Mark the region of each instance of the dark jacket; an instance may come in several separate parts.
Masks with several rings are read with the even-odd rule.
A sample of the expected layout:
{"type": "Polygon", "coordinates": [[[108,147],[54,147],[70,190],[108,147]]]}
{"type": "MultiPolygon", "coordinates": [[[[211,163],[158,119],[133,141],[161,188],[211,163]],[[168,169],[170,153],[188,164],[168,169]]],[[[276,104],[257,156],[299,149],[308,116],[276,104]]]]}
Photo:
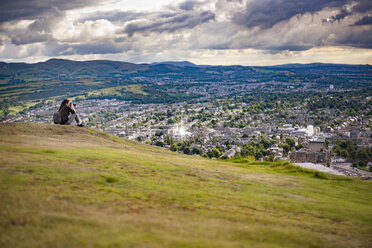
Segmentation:
{"type": "Polygon", "coordinates": [[[62,107],[59,111],[61,116],[61,120],[62,120],[61,124],[65,124],[68,121],[70,113],[75,114],[76,112],[74,110],[67,106],[62,107]]]}

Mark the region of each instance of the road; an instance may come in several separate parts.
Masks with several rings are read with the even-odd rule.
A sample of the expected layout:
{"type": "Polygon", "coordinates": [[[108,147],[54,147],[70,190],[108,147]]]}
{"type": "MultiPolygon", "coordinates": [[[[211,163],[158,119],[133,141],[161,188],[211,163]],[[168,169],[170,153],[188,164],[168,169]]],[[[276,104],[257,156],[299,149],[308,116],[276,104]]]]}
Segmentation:
{"type": "Polygon", "coordinates": [[[331,163],[330,167],[340,172],[345,175],[353,177],[358,177],[360,178],[372,180],[372,172],[370,172],[357,168],[350,166],[353,164],[347,162],[341,163],[340,163],[335,162],[331,163]]]}

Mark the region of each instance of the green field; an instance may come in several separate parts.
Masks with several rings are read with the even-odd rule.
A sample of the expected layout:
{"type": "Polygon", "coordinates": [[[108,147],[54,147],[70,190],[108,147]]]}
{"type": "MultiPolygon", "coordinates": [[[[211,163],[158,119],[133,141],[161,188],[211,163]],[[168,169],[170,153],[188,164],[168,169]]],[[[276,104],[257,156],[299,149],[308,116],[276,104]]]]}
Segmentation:
{"type": "Polygon", "coordinates": [[[122,90],[136,94],[147,95],[147,93],[143,91],[143,85],[137,84],[132,84],[130,85],[121,86],[115,87],[111,87],[98,90],[90,91],[88,94],[88,96],[97,96],[101,95],[110,96],[117,95],[121,95],[121,90],[122,90]]]}
{"type": "Polygon", "coordinates": [[[43,100],[50,101],[54,101],[56,97],[66,97],[73,96],[70,98],[74,99],[78,96],[82,99],[86,98],[82,93],[96,92],[100,93],[101,88],[110,87],[113,85],[109,82],[102,79],[98,80],[90,79],[81,79],[83,80],[72,81],[46,80],[35,82],[22,83],[11,85],[0,85],[0,116],[3,116],[3,108],[6,104],[10,114],[16,114],[22,111],[26,111],[31,107],[39,103],[43,100]]]}
{"type": "Polygon", "coordinates": [[[143,91],[143,85],[139,84],[134,84],[130,85],[124,86],[125,91],[134,93],[135,94],[149,95],[147,93],[143,91]]]}
{"type": "Polygon", "coordinates": [[[285,163],[268,163],[213,160],[177,154],[164,149],[125,140],[89,129],[45,124],[0,124],[0,247],[369,247],[372,243],[372,182],[333,176],[302,169],[285,163]]]}
{"type": "Polygon", "coordinates": [[[113,83],[108,80],[101,79],[97,80],[91,79],[80,79],[82,80],[72,81],[46,80],[38,82],[14,84],[16,85],[0,86],[0,116],[4,115],[4,108],[8,110],[10,115],[16,114],[22,111],[26,111],[31,107],[43,101],[41,100],[53,101],[57,98],[65,98],[67,97],[72,100],[79,99],[83,99],[99,97],[106,97],[110,98],[115,97],[120,97],[126,100],[146,99],[148,97],[158,97],[155,93],[150,95],[144,91],[143,85],[139,84],[132,84],[113,87],[117,83],[113,83]]]}

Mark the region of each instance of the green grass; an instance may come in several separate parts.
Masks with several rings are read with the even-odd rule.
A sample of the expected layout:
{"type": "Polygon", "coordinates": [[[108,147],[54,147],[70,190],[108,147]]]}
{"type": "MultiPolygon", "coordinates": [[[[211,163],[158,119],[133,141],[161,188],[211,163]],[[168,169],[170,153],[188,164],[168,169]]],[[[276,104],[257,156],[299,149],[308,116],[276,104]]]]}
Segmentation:
{"type": "Polygon", "coordinates": [[[229,161],[211,160],[198,157],[182,155],[160,148],[129,141],[89,129],[45,124],[1,124],[0,132],[0,247],[368,247],[372,242],[372,182],[328,175],[300,168],[288,163],[268,163],[242,159],[229,161]]]}
{"type": "Polygon", "coordinates": [[[125,91],[134,93],[135,94],[148,95],[148,93],[144,92],[143,89],[143,85],[139,84],[134,84],[130,85],[124,86],[125,91]]]}
{"type": "Polygon", "coordinates": [[[275,73],[276,71],[264,69],[262,68],[251,68],[257,72],[266,74],[267,73],[275,73]]]}
{"type": "Polygon", "coordinates": [[[130,92],[136,94],[147,95],[147,93],[143,91],[143,85],[137,84],[131,84],[133,85],[128,85],[115,87],[111,87],[98,90],[90,91],[88,95],[91,96],[97,96],[102,94],[108,96],[116,95],[120,95],[121,94],[120,90],[124,89],[124,91],[130,92]]]}
{"type": "MultiPolygon", "coordinates": [[[[30,107],[34,106],[42,101],[36,100],[32,101],[25,102],[21,105],[10,106],[9,108],[10,114],[16,114],[22,111],[28,110],[30,107]]],[[[0,115],[3,115],[3,111],[0,111],[0,115]]],[[[47,100],[46,103],[53,101],[51,100],[47,100]]]]}

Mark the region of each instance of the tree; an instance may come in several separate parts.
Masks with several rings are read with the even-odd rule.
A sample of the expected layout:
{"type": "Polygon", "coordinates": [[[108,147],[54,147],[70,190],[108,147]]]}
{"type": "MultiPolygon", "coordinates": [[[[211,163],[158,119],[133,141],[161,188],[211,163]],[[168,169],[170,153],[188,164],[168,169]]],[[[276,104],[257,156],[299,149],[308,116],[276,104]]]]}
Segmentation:
{"type": "Polygon", "coordinates": [[[199,154],[199,156],[202,152],[198,147],[194,147],[192,150],[192,154],[199,154]]]}
{"type": "Polygon", "coordinates": [[[263,138],[260,143],[264,146],[265,149],[269,148],[270,146],[271,148],[271,143],[265,138],[263,138]]]}
{"type": "Polygon", "coordinates": [[[301,144],[300,143],[297,147],[296,145],[296,150],[299,150],[305,147],[301,144]]]}
{"type": "Polygon", "coordinates": [[[183,153],[188,155],[191,154],[190,148],[189,147],[185,147],[183,151],[185,152],[183,153]]]}
{"type": "Polygon", "coordinates": [[[162,141],[158,141],[154,144],[157,146],[164,147],[164,143],[162,141]]]}
{"type": "Polygon", "coordinates": [[[359,151],[358,152],[357,156],[359,160],[363,161],[367,161],[365,162],[369,161],[370,157],[370,153],[369,155],[367,148],[364,148],[359,151]]]}
{"type": "Polygon", "coordinates": [[[173,136],[171,136],[167,135],[166,137],[165,135],[165,143],[168,145],[172,145],[174,143],[173,136]]]}
{"type": "Polygon", "coordinates": [[[287,144],[291,147],[294,147],[295,145],[295,140],[291,138],[287,137],[285,140],[287,144]]]}
{"type": "Polygon", "coordinates": [[[247,145],[244,145],[242,150],[241,153],[241,154],[243,157],[254,156],[256,155],[256,150],[254,146],[246,144],[247,145]]]}
{"type": "Polygon", "coordinates": [[[176,144],[172,144],[170,150],[173,151],[177,151],[178,149],[177,145],[176,144]]]}
{"type": "Polygon", "coordinates": [[[155,133],[155,136],[161,137],[163,134],[163,132],[159,132],[155,133]]]}
{"type": "Polygon", "coordinates": [[[274,160],[274,156],[272,155],[270,155],[266,157],[265,156],[264,161],[273,162],[274,160]]]}
{"type": "Polygon", "coordinates": [[[209,158],[215,157],[217,158],[221,156],[221,153],[218,149],[214,148],[213,149],[208,151],[207,154],[209,158]]]}
{"type": "Polygon", "coordinates": [[[286,143],[284,144],[279,145],[283,148],[285,153],[288,153],[290,149],[290,146],[286,143]]]}
{"type": "Polygon", "coordinates": [[[7,103],[3,105],[2,105],[0,110],[2,110],[3,114],[3,115],[5,118],[9,115],[10,111],[9,108],[9,104],[7,103]]]}
{"type": "Polygon", "coordinates": [[[324,145],[326,149],[328,149],[330,142],[328,139],[325,139],[325,141],[324,145]]]}

